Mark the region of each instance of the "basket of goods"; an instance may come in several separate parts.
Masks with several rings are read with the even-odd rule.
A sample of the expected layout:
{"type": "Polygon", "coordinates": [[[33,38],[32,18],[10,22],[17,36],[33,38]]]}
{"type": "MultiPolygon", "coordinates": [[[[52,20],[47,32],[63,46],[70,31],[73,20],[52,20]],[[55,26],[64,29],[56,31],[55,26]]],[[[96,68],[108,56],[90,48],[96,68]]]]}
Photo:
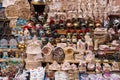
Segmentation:
{"type": "Polygon", "coordinates": [[[54,60],[58,62],[60,62],[64,60],[65,56],[64,50],[60,47],[57,47],[52,51],[53,59],[54,60]]]}

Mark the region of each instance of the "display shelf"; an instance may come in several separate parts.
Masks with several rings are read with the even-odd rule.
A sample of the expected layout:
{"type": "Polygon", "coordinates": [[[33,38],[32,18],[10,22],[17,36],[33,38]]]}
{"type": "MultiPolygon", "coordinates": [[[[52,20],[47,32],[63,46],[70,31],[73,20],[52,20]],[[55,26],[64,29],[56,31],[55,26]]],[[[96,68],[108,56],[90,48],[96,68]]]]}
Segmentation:
{"type": "Polygon", "coordinates": [[[34,5],[46,5],[46,3],[44,2],[36,2],[32,1],[31,3],[34,5]]]}
{"type": "MultiPolygon", "coordinates": [[[[57,63],[64,63],[66,61],[70,63],[79,63],[79,61],[71,60],[63,60],[65,61],[61,61],[57,63]]],[[[40,62],[45,63],[53,63],[55,61],[53,60],[39,60],[40,62]]]]}
{"type": "Polygon", "coordinates": [[[108,54],[114,54],[115,52],[119,52],[119,50],[92,50],[95,52],[103,51],[108,54]]]}
{"type": "Polygon", "coordinates": [[[0,58],[0,62],[8,62],[10,60],[8,59],[4,59],[0,58]]]}
{"type": "MultiPolygon", "coordinates": [[[[67,32],[66,28],[65,30],[59,29],[57,29],[57,33],[60,34],[61,34],[65,35],[67,32]]],[[[76,33],[79,33],[80,30],[72,29],[70,30],[71,34],[73,31],[76,31],[76,33]]]]}
{"type": "Polygon", "coordinates": [[[1,47],[0,51],[8,51],[6,52],[13,51],[21,51],[18,49],[13,49],[7,48],[9,49],[2,49],[1,47]]]}
{"type": "Polygon", "coordinates": [[[22,62],[24,60],[21,58],[10,58],[6,59],[0,58],[0,62],[5,62],[14,61],[18,61],[22,62]]]}
{"type": "MultiPolygon", "coordinates": [[[[96,62],[103,63],[112,63],[114,61],[112,60],[93,60],[93,62],[98,63],[96,62]]],[[[70,63],[76,63],[76,64],[80,62],[81,61],[71,60],[65,60],[61,62],[57,62],[60,63],[62,63],[66,61],[70,63]]],[[[39,60],[39,62],[46,63],[53,63],[54,60],[39,60]]],[[[88,63],[87,61],[86,63],[88,63]]],[[[119,63],[120,65],[120,62],[119,63]]]]}

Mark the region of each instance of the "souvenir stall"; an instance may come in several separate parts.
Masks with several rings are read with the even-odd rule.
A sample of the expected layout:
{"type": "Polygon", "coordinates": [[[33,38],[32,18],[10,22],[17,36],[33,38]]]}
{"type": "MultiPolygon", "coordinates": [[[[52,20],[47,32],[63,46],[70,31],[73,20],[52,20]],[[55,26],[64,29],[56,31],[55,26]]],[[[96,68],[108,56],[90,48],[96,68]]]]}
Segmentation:
{"type": "Polygon", "coordinates": [[[0,7],[0,22],[0,80],[120,80],[120,18],[118,12],[120,9],[120,5],[117,6],[115,0],[57,0],[3,0],[0,4],[3,7],[0,7]],[[118,13],[114,18],[113,14],[118,13]]]}

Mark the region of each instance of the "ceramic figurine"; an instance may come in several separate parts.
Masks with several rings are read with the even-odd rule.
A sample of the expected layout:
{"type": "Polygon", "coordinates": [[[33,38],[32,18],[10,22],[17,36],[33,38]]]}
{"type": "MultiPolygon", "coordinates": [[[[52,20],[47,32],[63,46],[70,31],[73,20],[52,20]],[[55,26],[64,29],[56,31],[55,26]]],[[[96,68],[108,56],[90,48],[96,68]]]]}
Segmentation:
{"type": "Polygon", "coordinates": [[[95,69],[96,73],[101,73],[102,69],[102,68],[101,64],[97,62],[96,65],[96,71],[95,69]]]}
{"type": "Polygon", "coordinates": [[[72,37],[72,41],[73,43],[77,43],[77,38],[74,34],[72,37]]]}
{"type": "Polygon", "coordinates": [[[93,44],[92,37],[91,39],[89,33],[85,33],[87,34],[83,37],[85,37],[85,42],[87,45],[87,50],[91,50],[92,46],[93,48],[93,44]]]}
{"type": "Polygon", "coordinates": [[[115,62],[112,63],[112,71],[119,71],[120,70],[119,67],[118,62],[113,61],[115,62]]]}
{"type": "Polygon", "coordinates": [[[74,52],[74,48],[70,47],[66,47],[65,49],[64,47],[65,56],[65,60],[74,60],[74,55],[73,57],[74,52]]]}
{"type": "Polygon", "coordinates": [[[53,62],[50,66],[49,64],[49,69],[52,70],[59,70],[61,66],[55,61],[53,61],[53,62]]]}
{"type": "Polygon", "coordinates": [[[82,74],[82,72],[86,72],[87,71],[86,68],[86,62],[82,60],[81,60],[79,64],[79,70],[82,74]]]}
{"type": "Polygon", "coordinates": [[[42,54],[41,48],[42,44],[40,40],[39,41],[35,35],[34,35],[33,39],[28,41],[27,42],[28,45],[27,46],[26,53],[29,54],[41,54],[41,58],[42,56],[41,52],[42,54]]]}
{"type": "Polygon", "coordinates": [[[67,38],[67,42],[71,42],[71,34],[69,33],[67,33],[67,37],[65,38],[67,38]]]}
{"type": "Polygon", "coordinates": [[[57,47],[60,47],[64,49],[66,46],[67,48],[67,43],[57,43],[57,47]]]}
{"type": "Polygon", "coordinates": [[[85,60],[88,62],[90,62],[95,59],[95,53],[94,55],[92,51],[88,51],[86,55],[85,60]]]}
{"type": "Polygon", "coordinates": [[[61,42],[64,42],[62,43],[66,42],[66,39],[64,35],[61,35],[60,38],[61,38],[61,42]]]}
{"type": "Polygon", "coordinates": [[[71,66],[69,62],[65,61],[61,66],[62,66],[62,70],[70,70],[71,68],[71,66]]]}
{"type": "Polygon", "coordinates": [[[80,38],[77,43],[77,50],[80,51],[84,52],[85,50],[85,44],[80,38]]]}
{"type": "Polygon", "coordinates": [[[42,48],[42,52],[44,56],[44,60],[52,60],[52,54],[51,53],[53,49],[54,48],[52,44],[48,42],[47,45],[46,45],[42,48]]]}
{"type": "Polygon", "coordinates": [[[28,29],[26,28],[25,27],[24,33],[23,33],[25,38],[27,39],[25,40],[30,39],[30,33],[28,29]]]}
{"type": "Polygon", "coordinates": [[[69,80],[68,74],[64,71],[59,71],[55,72],[55,80],[69,80]]]}
{"type": "Polygon", "coordinates": [[[9,42],[10,48],[17,48],[18,43],[17,43],[16,39],[11,39],[9,42]]]}
{"type": "Polygon", "coordinates": [[[103,71],[106,72],[110,72],[111,71],[111,67],[110,64],[106,63],[104,63],[103,66],[103,71]]]}
{"type": "Polygon", "coordinates": [[[7,52],[3,52],[3,57],[2,58],[4,59],[8,59],[8,53],[7,52]]]}
{"type": "Polygon", "coordinates": [[[89,62],[87,66],[87,69],[91,71],[93,71],[95,69],[95,65],[94,62],[89,62]]]}
{"type": "Polygon", "coordinates": [[[71,67],[73,70],[77,70],[77,65],[73,64],[72,63],[71,67]]]}
{"type": "Polygon", "coordinates": [[[94,41],[94,50],[98,50],[98,39],[97,39],[95,40],[94,41]]]}
{"type": "Polygon", "coordinates": [[[8,41],[5,39],[1,39],[0,42],[0,47],[3,48],[8,48],[8,41]]]}

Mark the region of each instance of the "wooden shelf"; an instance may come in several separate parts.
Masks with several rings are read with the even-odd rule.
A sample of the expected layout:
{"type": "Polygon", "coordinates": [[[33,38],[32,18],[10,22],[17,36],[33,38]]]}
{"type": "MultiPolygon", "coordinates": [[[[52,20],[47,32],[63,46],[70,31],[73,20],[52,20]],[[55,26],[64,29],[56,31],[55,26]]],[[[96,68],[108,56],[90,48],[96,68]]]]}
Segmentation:
{"type": "Polygon", "coordinates": [[[5,49],[0,49],[0,51],[21,51],[18,49],[8,49],[10,48],[7,49],[3,48],[5,49]]]}
{"type": "MultiPolygon", "coordinates": [[[[67,34],[67,30],[57,29],[57,33],[59,34],[63,34],[63,35],[67,34]]],[[[78,30],[74,29],[69,30],[71,31],[71,33],[74,31],[76,31],[78,34],[80,30],[76,29],[78,30]]]]}
{"type": "MultiPolygon", "coordinates": [[[[79,63],[79,61],[72,60],[65,60],[65,61],[59,62],[57,63],[64,63],[66,61],[68,62],[71,63],[79,63]]],[[[54,60],[50,60],[52,61],[48,60],[50,61],[44,60],[39,60],[40,62],[47,63],[53,63],[54,60]]]]}
{"type": "Polygon", "coordinates": [[[109,54],[113,54],[117,51],[120,51],[118,50],[92,50],[95,52],[101,51],[105,51],[105,53],[109,54]]]}
{"type": "Polygon", "coordinates": [[[5,62],[10,61],[8,59],[4,59],[0,58],[0,62],[5,62]]]}
{"type": "Polygon", "coordinates": [[[32,2],[34,1],[30,2],[34,5],[46,5],[46,3],[42,2],[32,2]]]}
{"type": "MultiPolygon", "coordinates": [[[[65,60],[61,62],[57,62],[60,63],[64,63],[66,61],[70,63],[74,63],[79,64],[80,61],[72,60],[65,60]]],[[[95,62],[103,63],[112,63],[114,61],[110,60],[107,61],[103,60],[97,60],[99,61],[95,60],[93,62],[97,63],[95,62]]],[[[39,60],[39,62],[46,63],[53,63],[53,60],[49,61],[45,60],[47,61],[43,60],[39,60]]],[[[86,63],[88,63],[87,61],[86,63]]],[[[119,63],[120,65],[120,62],[119,63]]]]}

